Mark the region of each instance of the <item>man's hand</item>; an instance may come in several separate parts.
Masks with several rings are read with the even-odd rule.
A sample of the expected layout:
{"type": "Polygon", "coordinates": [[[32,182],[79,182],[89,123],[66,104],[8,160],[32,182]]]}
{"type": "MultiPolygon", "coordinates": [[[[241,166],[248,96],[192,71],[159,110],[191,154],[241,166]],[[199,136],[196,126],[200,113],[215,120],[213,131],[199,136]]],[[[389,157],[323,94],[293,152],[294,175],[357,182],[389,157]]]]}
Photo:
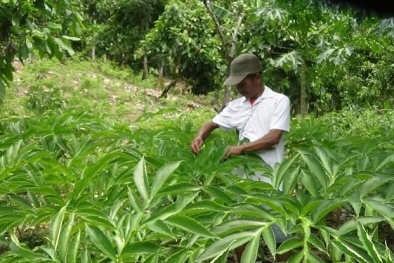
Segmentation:
{"type": "Polygon", "coordinates": [[[230,146],[227,151],[222,160],[222,161],[226,161],[230,156],[234,155],[238,155],[242,154],[243,150],[243,146],[241,145],[237,145],[239,146],[230,146]]]}
{"type": "Polygon", "coordinates": [[[191,150],[194,154],[198,154],[201,149],[202,145],[203,147],[204,142],[202,138],[198,137],[197,137],[193,139],[191,143],[191,150]]]}

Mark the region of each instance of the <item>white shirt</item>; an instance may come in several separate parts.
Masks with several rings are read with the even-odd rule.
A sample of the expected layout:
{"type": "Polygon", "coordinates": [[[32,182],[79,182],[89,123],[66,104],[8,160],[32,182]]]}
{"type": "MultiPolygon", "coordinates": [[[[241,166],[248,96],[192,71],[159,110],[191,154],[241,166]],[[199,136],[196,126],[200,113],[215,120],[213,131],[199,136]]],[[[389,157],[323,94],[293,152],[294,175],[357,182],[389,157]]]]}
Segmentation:
{"type": "MultiPolygon", "coordinates": [[[[259,139],[268,133],[272,129],[279,129],[288,132],[290,129],[290,102],[288,97],[282,94],[273,91],[269,87],[265,86],[265,90],[261,96],[257,98],[253,105],[244,97],[239,98],[230,102],[219,114],[214,117],[212,121],[218,125],[221,129],[226,130],[235,129],[239,131],[239,139],[241,140],[245,138],[252,142],[259,139]]],[[[284,136],[282,135],[279,143],[268,149],[255,152],[271,167],[274,167],[275,163],[281,162],[284,158],[284,136]]]]}

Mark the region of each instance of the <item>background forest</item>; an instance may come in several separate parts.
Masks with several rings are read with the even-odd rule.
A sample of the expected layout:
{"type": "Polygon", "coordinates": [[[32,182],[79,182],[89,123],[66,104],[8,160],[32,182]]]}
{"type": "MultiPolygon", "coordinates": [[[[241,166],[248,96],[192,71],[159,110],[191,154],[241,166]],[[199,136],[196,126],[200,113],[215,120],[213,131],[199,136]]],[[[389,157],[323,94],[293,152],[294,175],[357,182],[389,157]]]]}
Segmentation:
{"type": "Polygon", "coordinates": [[[273,262],[277,254],[293,251],[294,255],[288,262],[394,262],[394,161],[393,144],[394,20],[390,15],[326,1],[291,0],[189,1],[175,0],[0,0],[0,262],[189,262],[233,262],[233,249],[248,242],[242,262],[273,262]],[[245,51],[259,55],[263,63],[265,84],[290,97],[292,110],[291,130],[286,136],[286,160],[275,168],[263,167],[254,155],[237,156],[223,163],[221,159],[228,145],[234,142],[236,134],[215,132],[199,156],[191,154],[189,145],[199,126],[223,108],[229,100],[238,96],[234,90],[221,86],[232,58],[245,51]],[[273,178],[273,185],[245,180],[257,168],[273,178]],[[270,227],[275,223],[293,237],[279,246],[270,227]],[[243,167],[245,179],[231,174],[233,167],[243,167]],[[259,207],[263,203],[272,209],[267,211],[259,207]]]}

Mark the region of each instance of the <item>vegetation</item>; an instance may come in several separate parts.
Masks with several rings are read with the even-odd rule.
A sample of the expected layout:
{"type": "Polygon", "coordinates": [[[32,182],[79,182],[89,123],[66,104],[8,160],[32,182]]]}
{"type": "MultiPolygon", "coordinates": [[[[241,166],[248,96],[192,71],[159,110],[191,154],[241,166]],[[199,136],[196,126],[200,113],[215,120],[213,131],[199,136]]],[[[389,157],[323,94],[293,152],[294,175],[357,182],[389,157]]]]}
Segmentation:
{"type": "Polygon", "coordinates": [[[230,262],[235,247],[248,243],[242,262],[247,263],[289,251],[295,252],[289,262],[394,262],[394,162],[392,124],[392,81],[393,47],[392,20],[315,1],[182,1],[178,0],[158,1],[22,1],[0,0],[0,92],[3,102],[0,113],[0,262],[230,262]],[[226,147],[237,139],[235,134],[215,131],[197,157],[190,152],[189,145],[199,126],[215,114],[214,106],[222,107],[234,93],[220,89],[233,54],[252,51],[263,58],[267,85],[289,95],[293,104],[291,130],[286,136],[286,160],[274,168],[262,166],[254,154],[238,156],[221,163],[226,147]],[[292,238],[278,246],[271,229],[275,223],[292,238]],[[273,178],[273,185],[247,180],[256,169],[273,178]],[[233,174],[234,167],[244,169],[244,177],[233,174]],[[179,84],[170,90],[166,89],[174,80],[179,84]],[[22,59],[24,64],[14,61],[15,56],[22,59]]]}

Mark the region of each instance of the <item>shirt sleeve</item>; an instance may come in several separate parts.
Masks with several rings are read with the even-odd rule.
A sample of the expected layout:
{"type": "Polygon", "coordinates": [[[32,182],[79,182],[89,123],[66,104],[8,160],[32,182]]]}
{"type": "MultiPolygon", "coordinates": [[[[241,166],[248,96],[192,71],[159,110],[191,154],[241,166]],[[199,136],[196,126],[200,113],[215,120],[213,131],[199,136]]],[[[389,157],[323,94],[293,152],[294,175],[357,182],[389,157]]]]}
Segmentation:
{"type": "Polygon", "coordinates": [[[278,100],[274,110],[272,116],[270,124],[270,129],[277,129],[282,130],[288,132],[290,131],[290,101],[288,97],[287,96],[283,96],[278,100]]]}
{"type": "Polygon", "coordinates": [[[230,102],[223,110],[212,119],[212,121],[218,125],[219,125],[220,128],[224,130],[231,130],[235,128],[235,126],[233,122],[235,112],[235,108],[234,108],[232,103],[230,102]]]}

